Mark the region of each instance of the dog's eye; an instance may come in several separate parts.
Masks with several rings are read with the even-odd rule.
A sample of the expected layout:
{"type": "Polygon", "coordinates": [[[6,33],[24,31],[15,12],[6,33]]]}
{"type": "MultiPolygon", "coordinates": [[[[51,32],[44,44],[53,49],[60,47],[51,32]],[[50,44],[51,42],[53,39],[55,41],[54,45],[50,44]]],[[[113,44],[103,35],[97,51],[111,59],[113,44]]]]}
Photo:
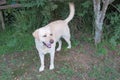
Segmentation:
{"type": "Polygon", "coordinates": [[[51,37],[53,34],[50,34],[51,37]]]}
{"type": "Polygon", "coordinates": [[[47,35],[43,35],[43,37],[47,37],[47,35]]]}

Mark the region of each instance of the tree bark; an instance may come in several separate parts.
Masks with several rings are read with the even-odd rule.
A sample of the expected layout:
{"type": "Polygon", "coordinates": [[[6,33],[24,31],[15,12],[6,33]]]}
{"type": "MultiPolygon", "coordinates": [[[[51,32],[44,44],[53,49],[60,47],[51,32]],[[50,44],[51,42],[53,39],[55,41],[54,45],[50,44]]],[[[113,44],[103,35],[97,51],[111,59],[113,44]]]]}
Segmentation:
{"type": "Polygon", "coordinates": [[[0,6],[0,10],[11,8],[15,8],[24,7],[20,4],[15,3],[17,4],[6,5],[0,6]]]}
{"type": "Polygon", "coordinates": [[[101,2],[103,1],[99,0],[93,0],[94,13],[95,25],[95,35],[94,39],[95,43],[96,44],[100,43],[102,38],[102,33],[103,19],[104,21],[106,11],[109,4],[109,0],[104,0],[103,5],[103,6],[101,6],[101,2]],[[102,7],[102,9],[100,8],[102,7]]]}
{"type": "Polygon", "coordinates": [[[5,25],[2,12],[0,9],[0,20],[2,25],[2,29],[5,30],[5,25]]]}

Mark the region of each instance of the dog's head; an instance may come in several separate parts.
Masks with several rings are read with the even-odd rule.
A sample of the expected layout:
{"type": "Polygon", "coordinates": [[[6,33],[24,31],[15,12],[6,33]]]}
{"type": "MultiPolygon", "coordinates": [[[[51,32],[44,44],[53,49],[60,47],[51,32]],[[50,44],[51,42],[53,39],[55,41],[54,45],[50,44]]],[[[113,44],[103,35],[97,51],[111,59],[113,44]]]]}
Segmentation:
{"type": "Polygon", "coordinates": [[[50,29],[51,28],[43,28],[45,27],[38,29],[33,32],[33,34],[34,38],[38,40],[44,44],[47,48],[51,48],[53,43],[54,43],[54,38],[52,33],[50,29]]]}

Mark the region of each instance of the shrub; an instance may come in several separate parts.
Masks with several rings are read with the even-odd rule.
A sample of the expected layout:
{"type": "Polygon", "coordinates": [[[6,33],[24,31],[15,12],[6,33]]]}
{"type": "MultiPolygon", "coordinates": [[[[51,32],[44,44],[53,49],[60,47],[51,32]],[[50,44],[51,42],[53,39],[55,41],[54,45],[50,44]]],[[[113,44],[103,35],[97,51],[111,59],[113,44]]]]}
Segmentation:
{"type": "MultiPolygon", "coordinates": [[[[18,31],[24,33],[22,32],[27,32],[32,29],[33,30],[39,27],[41,27],[47,23],[48,23],[48,22],[51,18],[51,11],[52,11],[57,8],[57,5],[52,2],[48,3],[46,1],[42,0],[38,1],[40,0],[35,0],[37,1],[32,1],[28,2],[25,6],[26,8],[20,10],[15,12],[14,14],[16,21],[15,19],[14,25],[15,27],[18,31]]],[[[22,2],[22,4],[26,4],[24,3],[22,2]]]]}
{"type": "MultiPolygon", "coordinates": [[[[106,35],[104,35],[108,37],[107,38],[110,42],[111,44],[115,46],[119,43],[120,39],[120,12],[116,11],[113,12],[113,10],[110,14],[109,12],[106,17],[107,17],[108,24],[107,25],[105,29],[105,31],[106,35]]],[[[117,8],[119,11],[120,9],[120,5],[117,5],[116,9],[117,8]]]]}

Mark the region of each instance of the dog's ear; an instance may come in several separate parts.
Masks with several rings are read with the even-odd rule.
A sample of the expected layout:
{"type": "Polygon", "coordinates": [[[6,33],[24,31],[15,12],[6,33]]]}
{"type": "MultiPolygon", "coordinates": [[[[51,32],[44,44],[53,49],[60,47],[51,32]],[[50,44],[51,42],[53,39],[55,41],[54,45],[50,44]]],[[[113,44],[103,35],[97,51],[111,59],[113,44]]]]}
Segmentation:
{"type": "Polygon", "coordinates": [[[39,30],[37,30],[39,29],[35,30],[32,34],[35,39],[39,40],[39,32],[38,34],[39,30]]]}

